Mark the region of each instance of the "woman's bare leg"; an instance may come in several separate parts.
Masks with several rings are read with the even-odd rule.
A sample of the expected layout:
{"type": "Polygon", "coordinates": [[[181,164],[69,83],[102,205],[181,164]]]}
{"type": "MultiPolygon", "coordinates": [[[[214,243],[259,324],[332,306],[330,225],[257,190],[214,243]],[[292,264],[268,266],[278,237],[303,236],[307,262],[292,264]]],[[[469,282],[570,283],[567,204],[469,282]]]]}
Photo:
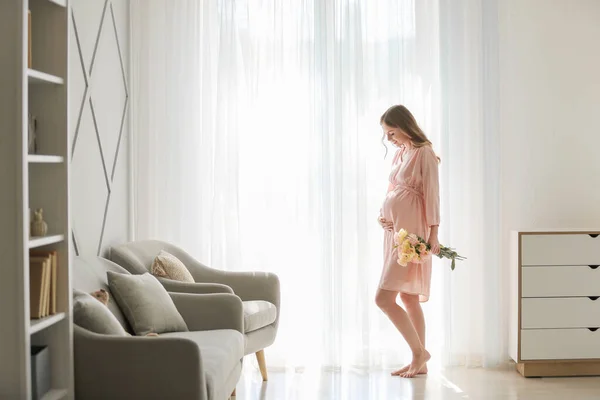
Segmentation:
{"type": "Polygon", "coordinates": [[[419,335],[408,315],[396,302],[397,292],[380,289],[378,289],[376,297],[376,303],[381,310],[385,313],[405,339],[412,352],[413,358],[408,370],[401,373],[401,376],[409,378],[418,374],[420,370],[424,367],[430,358],[429,354],[419,339],[419,335]]]}
{"type": "MultiPolygon", "coordinates": [[[[422,345],[426,348],[426,331],[424,315],[420,304],[418,295],[404,293],[400,293],[400,297],[404,305],[410,319],[417,332],[422,345]]],[[[394,372],[393,375],[401,375],[409,370],[410,364],[394,372]]],[[[427,374],[427,364],[417,373],[420,374],[427,374]]]]}

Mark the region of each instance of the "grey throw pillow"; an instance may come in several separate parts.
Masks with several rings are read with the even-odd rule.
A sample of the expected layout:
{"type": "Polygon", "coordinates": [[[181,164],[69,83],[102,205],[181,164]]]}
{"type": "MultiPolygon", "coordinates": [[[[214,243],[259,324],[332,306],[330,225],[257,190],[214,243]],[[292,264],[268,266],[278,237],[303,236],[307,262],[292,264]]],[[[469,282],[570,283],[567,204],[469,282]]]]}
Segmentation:
{"type": "Polygon", "coordinates": [[[76,289],[73,289],[73,322],[77,325],[94,333],[103,334],[125,336],[129,336],[117,319],[105,305],[91,295],[76,289]]]}
{"type": "Polygon", "coordinates": [[[142,336],[151,333],[179,332],[188,331],[186,324],[167,291],[155,277],[148,273],[137,275],[122,274],[107,270],[108,283],[112,294],[125,315],[136,335],[142,336]]]}

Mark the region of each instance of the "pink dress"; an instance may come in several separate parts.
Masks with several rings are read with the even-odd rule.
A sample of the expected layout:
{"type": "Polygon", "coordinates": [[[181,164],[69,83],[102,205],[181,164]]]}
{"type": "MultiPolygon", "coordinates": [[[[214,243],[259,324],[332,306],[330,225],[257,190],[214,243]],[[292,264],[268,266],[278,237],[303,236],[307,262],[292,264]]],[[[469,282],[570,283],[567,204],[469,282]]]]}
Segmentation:
{"type": "Polygon", "coordinates": [[[409,263],[407,267],[400,266],[397,262],[398,257],[397,251],[394,247],[394,233],[402,229],[428,240],[431,225],[440,225],[438,161],[433,149],[429,146],[418,148],[402,148],[396,152],[389,180],[392,186],[385,199],[381,211],[381,215],[385,220],[393,222],[394,232],[385,231],[384,244],[384,264],[379,286],[381,289],[419,295],[420,302],[425,302],[429,299],[431,278],[431,258],[420,264],[409,263]]]}

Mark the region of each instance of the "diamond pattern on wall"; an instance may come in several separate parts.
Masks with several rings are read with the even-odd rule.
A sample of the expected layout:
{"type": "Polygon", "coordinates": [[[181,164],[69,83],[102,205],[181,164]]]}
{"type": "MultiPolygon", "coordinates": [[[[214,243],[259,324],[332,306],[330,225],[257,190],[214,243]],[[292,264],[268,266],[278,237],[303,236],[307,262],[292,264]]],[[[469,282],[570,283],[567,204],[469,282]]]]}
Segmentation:
{"type": "Polygon", "coordinates": [[[73,193],[73,242],[76,255],[100,255],[103,241],[116,167],[122,142],[129,97],[127,81],[112,1],[108,0],[94,1],[85,0],[86,10],[102,10],[92,49],[83,47],[92,43],[89,36],[82,38],[80,28],[90,29],[89,22],[95,20],[95,16],[86,11],[82,26],[78,26],[78,18],[73,6],[71,12],[73,33],[72,42],[76,48],[80,70],[70,72],[76,78],[79,73],[83,78],[83,92],[77,100],[76,121],[73,121],[74,131],[72,136],[71,151],[72,178],[75,189],[73,193]]]}
{"type": "Polygon", "coordinates": [[[89,99],[83,110],[76,148],[71,161],[71,179],[72,183],[71,198],[72,230],[77,242],[76,255],[96,255],[98,244],[101,240],[105,216],[105,208],[107,199],[109,195],[109,185],[103,167],[102,157],[99,144],[94,125],[93,109],[89,99]]]}

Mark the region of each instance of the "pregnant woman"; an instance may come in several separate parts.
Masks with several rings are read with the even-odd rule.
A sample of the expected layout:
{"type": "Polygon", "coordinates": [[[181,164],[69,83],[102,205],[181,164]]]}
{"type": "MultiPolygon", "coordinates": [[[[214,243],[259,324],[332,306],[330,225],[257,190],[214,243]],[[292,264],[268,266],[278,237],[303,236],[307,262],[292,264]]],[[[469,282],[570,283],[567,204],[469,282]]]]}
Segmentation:
{"type": "Polygon", "coordinates": [[[388,141],[398,148],[393,161],[392,171],[389,177],[389,188],[381,210],[379,221],[385,231],[384,244],[384,265],[376,297],[376,304],[389,318],[407,342],[412,352],[412,363],[391,374],[408,378],[427,373],[426,363],[431,357],[425,346],[425,321],[420,303],[429,300],[431,276],[431,258],[419,264],[410,263],[405,267],[399,266],[397,251],[394,247],[394,233],[402,229],[426,239],[431,246],[431,252],[436,255],[439,251],[438,228],[440,222],[439,211],[439,190],[438,167],[439,159],[434,152],[431,143],[418,125],[415,119],[408,109],[400,104],[388,109],[381,117],[380,124],[388,141]],[[405,310],[395,302],[399,293],[405,310]]]}

